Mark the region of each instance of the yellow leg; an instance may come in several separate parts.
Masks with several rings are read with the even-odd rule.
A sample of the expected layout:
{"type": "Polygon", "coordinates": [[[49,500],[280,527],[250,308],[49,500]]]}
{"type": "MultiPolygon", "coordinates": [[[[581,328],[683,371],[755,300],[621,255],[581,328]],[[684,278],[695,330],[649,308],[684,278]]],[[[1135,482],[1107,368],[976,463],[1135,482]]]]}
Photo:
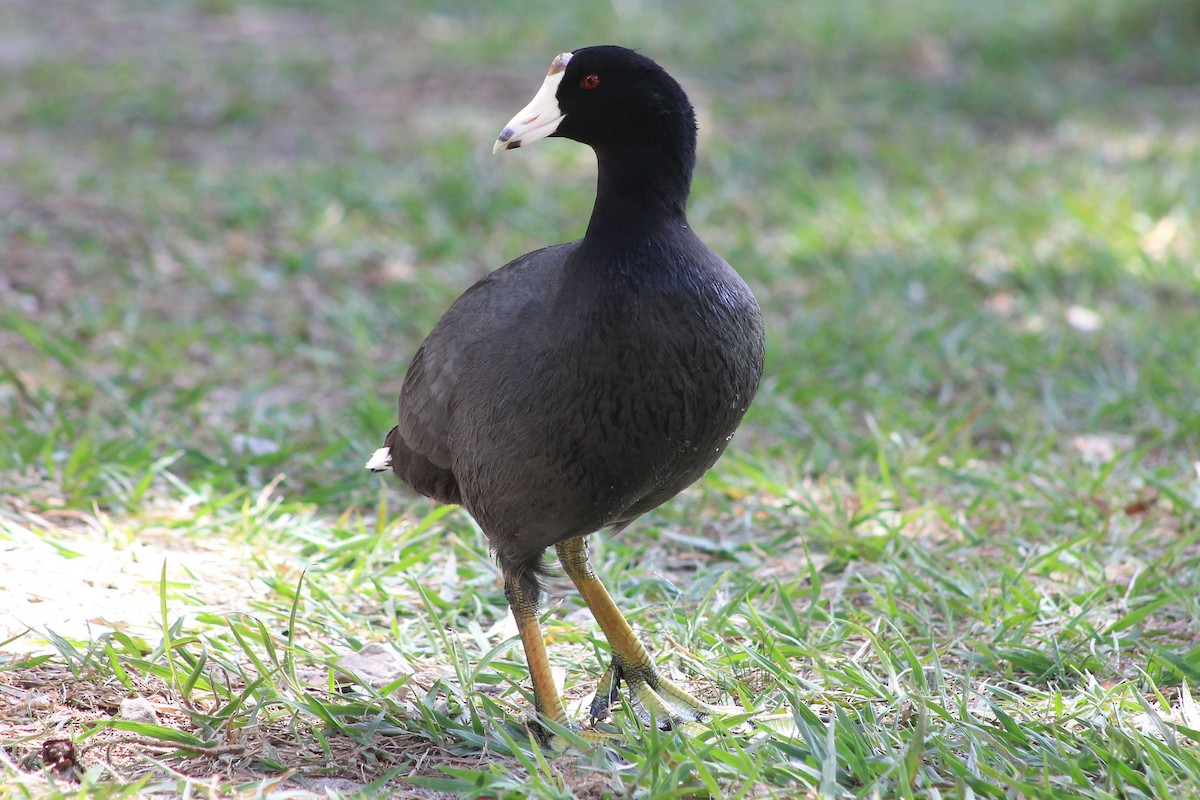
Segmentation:
{"type": "MultiPolygon", "coordinates": [[[[715,714],[741,710],[710,707],[659,674],[648,653],[626,621],[591,566],[583,537],[560,543],[557,549],[564,568],[587,603],[610,644],[612,662],[599,681],[591,709],[592,722],[606,718],[623,682],[629,686],[636,712],[645,723],[654,724],[665,730],[678,727],[690,728],[707,720],[715,714]]],[[[539,599],[535,590],[526,588],[518,576],[505,571],[505,590],[523,645],[533,685],[535,706],[540,721],[548,721],[577,732],[580,737],[593,745],[612,740],[612,735],[597,731],[582,731],[569,717],[552,679],[548,657],[537,614],[539,599]]],[[[783,733],[793,730],[789,714],[756,719],[758,727],[783,733]]],[[[541,744],[557,751],[566,749],[568,742],[539,724],[535,727],[541,744]]]]}
{"type": "Polygon", "coordinates": [[[556,751],[566,750],[568,743],[561,735],[553,734],[539,722],[546,720],[576,731],[580,737],[592,744],[599,744],[610,739],[611,735],[595,731],[580,731],[578,725],[568,717],[564,704],[554,684],[544,640],[538,619],[538,597],[525,589],[516,575],[505,572],[505,594],[513,614],[524,649],[533,686],[535,707],[540,720],[534,725],[537,737],[542,745],[556,751]]]}
{"type": "Polygon", "coordinates": [[[616,699],[621,681],[625,681],[643,715],[665,729],[689,722],[702,722],[712,716],[715,710],[660,675],[648,653],[625,619],[591,566],[584,538],[574,538],[561,543],[556,547],[564,570],[574,583],[592,612],[610,645],[613,661],[600,680],[591,710],[593,721],[605,718],[612,702],[616,699]]]}
{"type": "Polygon", "coordinates": [[[538,597],[529,597],[516,576],[505,574],[505,593],[515,620],[525,653],[534,691],[535,707],[540,716],[564,726],[570,724],[565,709],[553,681],[545,645],[537,615],[538,597]]]}

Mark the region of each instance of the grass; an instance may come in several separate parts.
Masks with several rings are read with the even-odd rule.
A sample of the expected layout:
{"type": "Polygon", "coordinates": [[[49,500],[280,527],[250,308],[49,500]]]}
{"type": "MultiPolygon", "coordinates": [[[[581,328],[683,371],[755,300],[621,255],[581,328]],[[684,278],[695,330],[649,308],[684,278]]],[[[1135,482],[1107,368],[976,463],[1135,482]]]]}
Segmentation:
{"type": "MultiPolygon", "coordinates": [[[[1200,368],[1194,340],[1200,309],[1200,15],[1186,0],[1019,0],[1000,9],[959,0],[724,4],[363,3],[128,0],[99,6],[18,2],[0,6],[0,410],[0,797],[283,796],[502,797],[1200,797],[1200,473],[1200,368]],[[557,51],[603,40],[638,46],[679,75],[701,110],[701,158],[689,213],[695,228],[752,282],[768,320],[769,360],[765,384],[731,451],[701,483],[620,536],[596,536],[593,555],[614,596],[669,673],[710,699],[793,714],[797,738],[646,732],[622,709],[615,748],[552,758],[528,741],[525,664],[483,536],[462,511],[434,506],[360,470],[390,424],[405,361],[450,301],[474,279],[532,247],[579,236],[592,198],[591,154],[562,142],[492,159],[489,144],[557,51]],[[348,675],[342,659],[363,650],[389,663],[375,683],[348,675]],[[70,739],[78,766],[54,769],[53,739],[70,739]],[[148,699],[154,717],[121,714],[122,699],[148,699]]],[[[570,700],[586,702],[607,650],[579,598],[557,581],[543,621],[570,700]]]]}

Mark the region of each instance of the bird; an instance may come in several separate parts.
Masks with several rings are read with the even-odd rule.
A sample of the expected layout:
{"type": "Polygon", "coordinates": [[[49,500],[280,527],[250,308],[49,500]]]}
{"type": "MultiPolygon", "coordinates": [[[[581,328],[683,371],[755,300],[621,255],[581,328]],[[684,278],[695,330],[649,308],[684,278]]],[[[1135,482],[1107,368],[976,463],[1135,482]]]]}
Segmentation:
{"type": "Polygon", "coordinates": [[[554,725],[586,735],[607,716],[624,683],[638,717],[663,729],[709,721],[716,709],[664,677],[610,596],[589,560],[587,537],[607,527],[618,531],[697,481],[721,457],[755,396],[764,368],[764,327],[759,305],[746,283],[729,264],[705,245],[687,222],[686,207],[696,160],[697,126],[693,107],[681,85],[654,60],[631,49],[600,44],[558,54],[530,103],[513,117],[495,140],[493,154],[552,138],[570,139],[593,148],[597,163],[596,198],[586,230],[581,239],[532,251],[487,274],[456,299],[417,350],[402,382],[397,423],[366,464],[371,471],[391,471],[419,494],[467,509],[486,536],[499,567],[530,671],[539,742],[559,751],[569,745],[554,725]],[[597,682],[588,731],[569,717],[553,681],[538,615],[542,581],[549,572],[542,555],[552,546],[610,645],[611,662],[597,682]]]}

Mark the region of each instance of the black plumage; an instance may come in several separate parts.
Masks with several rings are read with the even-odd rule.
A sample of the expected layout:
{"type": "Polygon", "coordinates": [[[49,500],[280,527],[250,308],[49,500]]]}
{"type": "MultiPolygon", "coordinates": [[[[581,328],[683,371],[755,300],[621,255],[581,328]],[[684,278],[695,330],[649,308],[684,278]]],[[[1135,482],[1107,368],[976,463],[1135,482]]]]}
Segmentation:
{"type": "Polygon", "coordinates": [[[589,596],[599,584],[588,564],[582,538],[607,526],[622,527],[692,484],[720,457],[754,397],[763,368],[763,325],[757,302],[739,274],[703,244],[687,223],[685,209],[695,158],[696,127],[693,109],[679,84],[651,60],[622,47],[589,47],[558,57],[536,99],[503,132],[496,149],[508,149],[548,135],[574,139],[595,149],[598,165],[597,196],[585,237],[532,252],[503,266],[468,289],[442,317],[412,359],[400,396],[399,421],[372,465],[386,461],[402,480],[422,495],[465,506],[483,529],[499,561],[531,664],[538,708],[547,719],[568,724],[556,693],[539,678],[533,630],[544,549],[557,545],[565,567],[587,598],[613,647],[614,659],[592,713],[602,718],[622,679],[630,683],[637,705],[664,724],[707,716],[708,708],[658,677],[645,655],[618,641],[627,627],[614,607],[600,610],[589,596]]]}

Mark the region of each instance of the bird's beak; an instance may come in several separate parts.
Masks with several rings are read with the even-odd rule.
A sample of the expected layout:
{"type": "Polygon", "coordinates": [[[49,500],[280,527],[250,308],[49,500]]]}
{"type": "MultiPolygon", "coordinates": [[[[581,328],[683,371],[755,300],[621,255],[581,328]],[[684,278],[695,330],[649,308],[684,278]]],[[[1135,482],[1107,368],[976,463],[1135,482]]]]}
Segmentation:
{"type": "Polygon", "coordinates": [[[527,106],[515,115],[504,128],[495,143],[492,153],[497,153],[503,150],[514,149],[547,137],[556,131],[564,116],[559,107],[556,95],[572,53],[568,52],[556,56],[541,87],[527,106]]]}

